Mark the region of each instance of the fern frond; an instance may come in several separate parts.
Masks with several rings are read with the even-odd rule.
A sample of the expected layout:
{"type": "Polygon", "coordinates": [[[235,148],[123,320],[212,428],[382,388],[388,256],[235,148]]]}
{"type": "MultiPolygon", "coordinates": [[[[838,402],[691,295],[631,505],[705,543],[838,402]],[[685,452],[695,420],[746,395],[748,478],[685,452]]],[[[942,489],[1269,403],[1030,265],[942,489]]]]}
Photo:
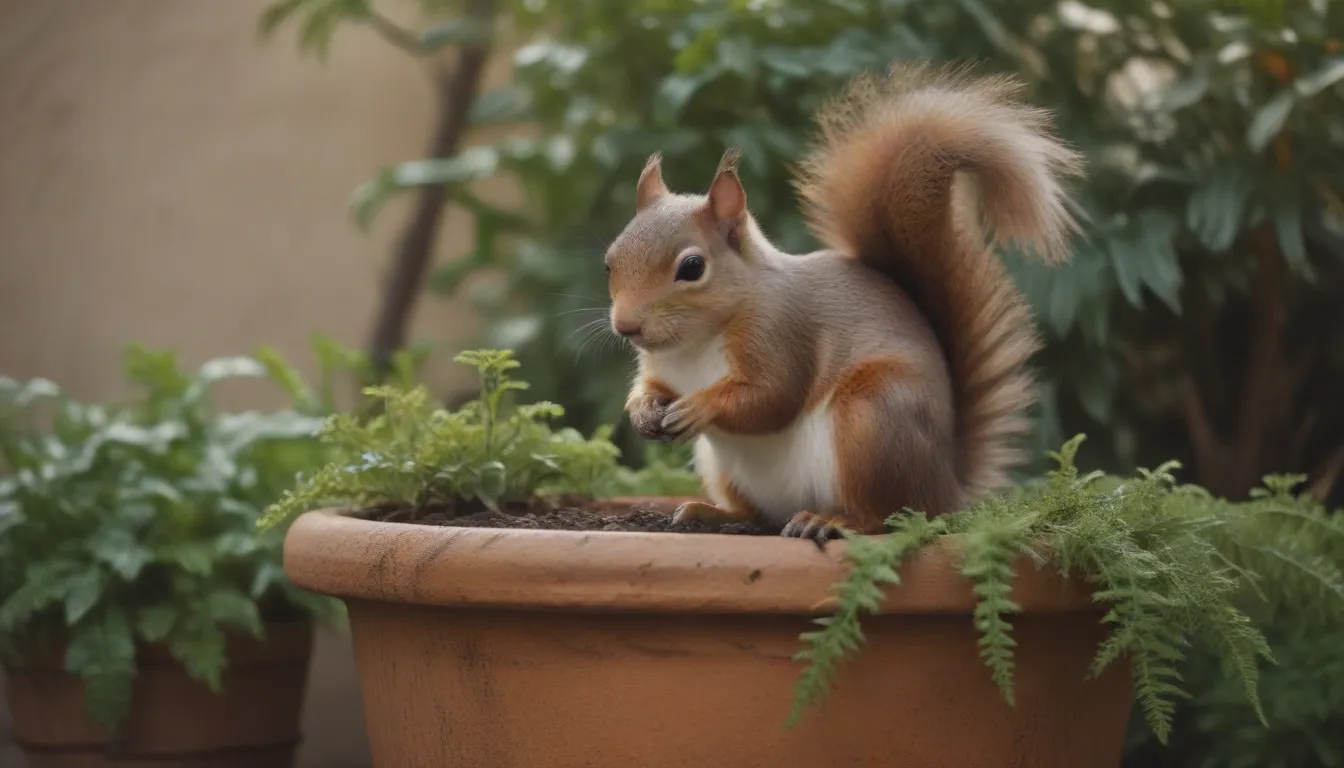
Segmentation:
{"type": "Polygon", "coordinates": [[[793,658],[809,662],[796,682],[794,700],[786,724],[790,728],[799,721],[806,708],[822,700],[835,680],[840,660],[847,654],[858,650],[865,639],[859,621],[860,612],[877,612],[884,594],[882,584],[900,584],[899,568],[906,555],[930,542],[945,529],[940,520],[930,521],[921,513],[899,519],[889,535],[877,539],[855,536],[848,537],[847,556],[851,563],[850,573],[833,589],[837,605],[833,615],[813,620],[821,629],[803,633],[801,637],[806,646],[793,658]]]}
{"type": "Polygon", "coordinates": [[[1011,599],[1014,570],[1019,554],[1027,543],[1031,519],[1022,515],[995,521],[998,525],[977,527],[965,536],[962,573],[972,581],[974,593],[978,599],[973,614],[973,620],[980,636],[978,641],[982,659],[990,669],[994,681],[1010,706],[1016,701],[1013,680],[1013,650],[1016,645],[1007,616],[1020,611],[1020,606],[1011,599]]]}

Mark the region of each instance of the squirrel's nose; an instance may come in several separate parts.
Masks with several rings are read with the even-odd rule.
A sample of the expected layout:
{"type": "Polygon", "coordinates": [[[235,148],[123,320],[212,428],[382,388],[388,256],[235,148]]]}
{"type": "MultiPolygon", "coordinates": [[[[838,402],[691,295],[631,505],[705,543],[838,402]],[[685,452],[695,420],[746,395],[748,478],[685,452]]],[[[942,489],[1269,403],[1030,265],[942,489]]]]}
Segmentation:
{"type": "Polygon", "coordinates": [[[642,326],[637,323],[616,321],[614,324],[614,330],[620,335],[624,337],[631,337],[638,336],[642,330],[642,326]]]}

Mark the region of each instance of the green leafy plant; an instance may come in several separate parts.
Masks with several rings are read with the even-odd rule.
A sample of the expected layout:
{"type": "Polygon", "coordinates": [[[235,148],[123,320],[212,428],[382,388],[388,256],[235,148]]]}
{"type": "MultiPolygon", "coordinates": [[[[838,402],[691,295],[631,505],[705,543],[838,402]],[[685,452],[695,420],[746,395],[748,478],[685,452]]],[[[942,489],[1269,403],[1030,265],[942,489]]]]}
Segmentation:
{"type": "Polygon", "coordinates": [[[1170,749],[1161,746],[1147,729],[1135,729],[1130,736],[1127,766],[1147,768],[1337,768],[1344,765],[1344,753],[1334,735],[1344,723],[1344,655],[1340,654],[1338,639],[1344,631],[1339,614],[1331,608],[1341,598],[1335,588],[1344,558],[1344,540],[1327,532],[1344,526],[1344,514],[1329,511],[1307,494],[1293,494],[1301,476],[1272,478],[1247,503],[1230,505],[1218,501],[1218,514],[1241,514],[1240,524],[1216,529],[1232,534],[1219,540],[1219,548],[1235,566],[1256,575],[1242,587],[1239,603],[1266,635],[1277,663],[1263,668],[1260,689],[1264,712],[1256,712],[1210,653],[1194,653],[1181,672],[1194,696],[1189,703],[1177,710],[1170,749]]]}
{"type": "Polygon", "coordinates": [[[423,387],[373,386],[364,391],[383,405],[379,415],[363,419],[351,414],[333,414],[323,425],[318,436],[333,450],[331,461],[270,507],[259,524],[268,528],[316,506],[335,504],[363,508],[389,504],[403,507],[413,519],[429,507],[506,509],[541,496],[569,494],[591,497],[633,492],[660,495],[692,486],[693,474],[660,461],[641,473],[618,467],[619,450],[610,441],[610,427],[599,427],[588,439],[572,428],[553,429],[548,422],[563,415],[562,407],[546,401],[515,405],[509,396],[529,386],[510,374],[520,365],[509,350],[477,350],[461,353],[453,359],[477,369],[480,396],[452,412],[434,404],[423,387]]]}
{"type": "Polygon", "coordinates": [[[307,392],[296,374],[270,349],[255,356],[211,360],[189,375],[181,370],[173,353],[130,347],[123,368],[136,396],[126,404],[82,403],[50,381],[0,379],[0,647],[7,663],[22,665],[27,655],[65,642],[65,669],[87,680],[89,715],[111,730],[118,725],[129,707],[139,642],[164,643],[191,676],[218,690],[226,663],[225,642],[228,630],[263,636],[265,621],[338,615],[339,603],[296,589],[281,568],[282,529],[257,535],[255,521],[297,474],[322,464],[326,449],[313,439],[323,405],[319,398],[296,399],[294,407],[273,411],[218,412],[211,403],[212,388],[228,380],[273,377],[295,393],[307,392]]]}
{"type": "Polygon", "coordinates": [[[1242,498],[1266,473],[1306,472],[1314,493],[1328,493],[1344,466],[1344,409],[1328,383],[1343,376],[1344,195],[1339,184],[1344,98],[1344,5],[1325,2],[1272,3],[1259,0],[1089,3],[1032,0],[1007,6],[975,0],[938,3],[779,0],[706,3],[695,0],[554,0],[501,5],[517,40],[512,80],[480,98],[511,107],[497,113],[527,129],[444,158],[416,159],[384,169],[356,197],[360,220],[368,220],[391,193],[446,183],[475,221],[476,237],[469,251],[447,261],[427,281],[433,290],[472,301],[487,321],[483,344],[516,348],[541,395],[560,403],[580,429],[618,420],[627,360],[588,336],[600,323],[606,293],[599,255],[632,214],[633,187],[646,156],[660,151],[672,187],[702,190],[727,144],[743,149],[741,170],[755,216],[782,248],[797,251],[816,245],[798,213],[790,170],[812,136],[812,113],[844,80],[896,60],[975,61],[987,72],[1012,72],[1029,83],[1031,100],[1055,111],[1061,133],[1088,158],[1087,180],[1074,196],[1089,223],[1067,268],[1045,270],[1014,259],[1016,276],[1035,307],[1051,345],[1039,359],[1047,382],[1035,443],[1041,454],[1078,430],[1098,436],[1085,447],[1088,463],[1121,472],[1173,456],[1188,464],[1197,482],[1220,495],[1242,498]],[[506,208],[473,194],[473,182],[495,175],[515,180],[526,194],[525,208],[506,208]],[[498,275],[500,280],[468,281],[476,272],[498,275]]]}
{"type": "Polygon", "coordinates": [[[1221,675],[1239,683],[1242,695],[1264,723],[1258,691],[1259,660],[1273,658],[1265,637],[1238,604],[1243,590],[1255,590],[1266,609],[1308,612],[1337,623],[1344,619],[1344,575],[1328,556],[1344,544],[1344,526],[1308,498],[1290,493],[1301,478],[1271,477],[1249,502],[1234,503],[1216,499],[1199,487],[1175,484],[1173,461],[1124,482],[1098,472],[1080,476],[1075,463],[1081,435],[1053,454],[1058,464],[1043,483],[1006,497],[991,499],[962,512],[932,520],[918,514],[901,514],[890,519],[891,533],[877,538],[850,537],[847,552],[853,568],[835,590],[837,607],[833,615],[817,620],[821,628],[804,634],[805,648],[798,656],[809,662],[799,679],[790,723],[826,693],[845,655],[858,649],[863,641],[860,614],[879,609],[883,585],[899,584],[899,566],[909,552],[943,537],[960,552],[962,573],[971,581],[978,599],[974,614],[983,659],[1006,700],[1013,702],[1013,640],[1009,618],[1020,609],[1010,598],[1015,568],[1033,564],[1090,581],[1095,600],[1110,607],[1103,620],[1112,626],[1109,637],[1097,650],[1092,671],[1094,676],[1122,657],[1132,666],[1138,705],[1159,743],[1169,738],[1177,701],[1186,696],[1181,674],[1188,647],[1202,648],[1219,661],[1221,675]]]}

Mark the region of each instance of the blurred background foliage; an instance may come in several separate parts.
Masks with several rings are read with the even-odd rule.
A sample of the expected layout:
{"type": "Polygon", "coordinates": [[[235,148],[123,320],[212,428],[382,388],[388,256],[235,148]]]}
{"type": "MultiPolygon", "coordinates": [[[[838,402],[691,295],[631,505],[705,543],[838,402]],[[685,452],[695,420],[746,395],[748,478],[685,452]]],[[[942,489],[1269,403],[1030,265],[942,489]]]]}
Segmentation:
{"type": "MultiPolygon", "coordinates": [[[[666,178],[675,190],[703,191],[726,144],[741,146],[750,206],[767,233],[784,249],[801,252],[814,245],[797,212],[790,171],[811,136],[811,115],[844,80],[895,60],[973,60],[986,72],[1013,72],[1027,82],[1032,100],[1055,110],[1059,129],[1088,159],[1088,177],[1074,197],[1088,223],[1069,266],[1048,271],[1009,257],[1046,333],[1034,455],[1079,431],[1093,436],[1080,462],[1119,472],[1179,457],[1187,479],[1239,499],[1267,473],[1304,473],[1311,492],[1337,508],[1344,465],[1344,199],[1343,4],[1321,0],[1108,0],[1089,5],[1069,0],[913,2],[905,0],[535,0],[420,3],[423,19],[398,27],[364,0],[282,0],[266,20],[271,27],[292,18],[306,47],[319,53],[342,22],[364,23],[418,57],[505,37],[516,47],[512,82],[472,97],[466,114],[476,125],[516,124],[506,139],[383,169],[355,194],[354,218],[365,225],[389,196],[406,189],[441,191],[473,214],[476,247],[443,263],[424,281],[436,294],[467,297],[486,320],[484,346],[515,348],[531,375],[536,395],[561,402],[577,428],[618,422],[623,446],[636,447],[621,415],[631,356],[605,336],[602,251],[632,214],[635,179],[648,154],[662,151],[666,178]],[[518,181],[524,204],[508,208],[474,195],[471,182],[500,174],[518,181]]],[[[1240,700],[1223,692],[1219,670],[1196,658],[1190,665],[1191,688],[1208,692],[1183,709],[1174,748],[1156,753],[1136,730],[1132,765],[1279,766],[1344,765],[1344,752],[1330,736],[1344,716],[1344,665],[1332,648],[1341,631],[1287,611],[1266,615],[1282,666],[1264,671],[1268,731],[1240,700]]]]}

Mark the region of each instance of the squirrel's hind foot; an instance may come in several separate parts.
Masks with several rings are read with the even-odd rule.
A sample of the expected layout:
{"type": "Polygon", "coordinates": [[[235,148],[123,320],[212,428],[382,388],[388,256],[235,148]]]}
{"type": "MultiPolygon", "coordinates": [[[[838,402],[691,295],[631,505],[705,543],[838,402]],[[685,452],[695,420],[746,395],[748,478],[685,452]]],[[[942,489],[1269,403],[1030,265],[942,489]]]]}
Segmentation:
{"type": "Polygon", "coordinates": [[[829,540],[840,537],[845,527],[843,518],[818,515],[808,511],[800,511],[793,516],[783,529],[780,535],[784,537],[806,539],[813,541],[820,549],[824,549],[825,545],[829,540]]]}
{"type": "Polygon", "coordinates": [[[673,523],[698,522],[714,525],[721,525],[735,523],[747,523],[752,522],[757,518],[754,510],[726,508],[703,502],[693,501],[680,504],[673,515],[673,523]]]}

